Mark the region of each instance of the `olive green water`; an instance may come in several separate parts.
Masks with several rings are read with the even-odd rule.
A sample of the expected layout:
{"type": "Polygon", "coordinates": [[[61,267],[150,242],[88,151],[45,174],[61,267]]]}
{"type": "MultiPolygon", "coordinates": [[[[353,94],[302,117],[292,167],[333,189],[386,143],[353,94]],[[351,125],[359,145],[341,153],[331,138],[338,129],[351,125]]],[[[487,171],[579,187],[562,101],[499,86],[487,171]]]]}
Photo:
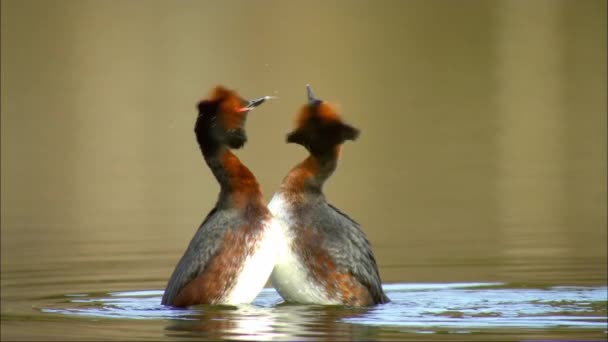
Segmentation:
{"type": "Polygon", "coordinates": [[[279,1],[1,1],[1,340],[173,340],[177,339],[314,340],[607,340],[607,90],[606,1],[279,1]],[[305,100],[305,83],[311,83],[319,97],[336,104],[346,120],[362,130],[359,141],[346,144],[338,170],[325,188],[330,201],[360,222],[372,242],[390,304],[367,309],[281,305],[277,293],[267,288],[251,306],[171,310],[158,305],[167,278],[201,220],[212,207],[219,189],[201,159],[192,131],[196,102],[219,82],[250,96],[274,95],[280,98],[253,111],[247,123],[249,142],[238,154],[258,177],[268,200],[289,168],[305,156],[304,149],[283,143],[298,108],[305,100]]]}

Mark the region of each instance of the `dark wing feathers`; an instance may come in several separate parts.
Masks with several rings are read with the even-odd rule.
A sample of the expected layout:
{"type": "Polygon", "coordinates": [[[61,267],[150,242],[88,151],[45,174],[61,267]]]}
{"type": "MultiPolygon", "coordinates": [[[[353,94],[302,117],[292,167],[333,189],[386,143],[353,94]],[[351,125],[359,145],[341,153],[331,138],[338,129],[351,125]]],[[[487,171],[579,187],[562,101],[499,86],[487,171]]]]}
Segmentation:
{"type": "Polygon", "coordinates": [[[230,217],[223,212],[218,212],[215,207],[209,213],[195,234],[184,254],[176,266],[174,271],[167,285],[162,299],[161,304],[166,305],[170,305],[174,300],[184,286],[204,271],[205,267],[218,251],[220,247],[218,243],[222,237],[222,229],[226,224],[230,217]]]}
{"type": "Polygon", "coordinates": [[[325,212],[316,222],[326,238],[323,239],[324,248],[330,253],[336,262],[338,267],[350,272],[355,278],[369,290],[374,302],[379,303],[385,303],[389,301],[388,297],[384,293],[381,286],[381,282],[376,261],[369,241],[358,223],[347,215],[329,203],[326,203],[326,210],[314,211],[320,214],[320,212],[325,212]]]}

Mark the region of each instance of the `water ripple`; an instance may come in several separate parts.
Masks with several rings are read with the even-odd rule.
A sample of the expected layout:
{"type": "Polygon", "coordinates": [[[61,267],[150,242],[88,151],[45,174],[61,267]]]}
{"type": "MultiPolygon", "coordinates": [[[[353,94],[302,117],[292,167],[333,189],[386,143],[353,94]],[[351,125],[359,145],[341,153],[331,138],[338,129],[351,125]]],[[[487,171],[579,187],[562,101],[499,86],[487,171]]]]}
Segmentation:
{"type": "Polygon", "coordinates": [[[86,317],[132,319],[155,319],[183,321],[177,325],[183,328],[188,325],[187,321],[200,322],[202,315],[214,317],[208,321],[239,320],[238,326],[249,331],[260,330],[272,335],[294,324],[294,318],[303,330],[314,331],[320,316],[350,325],[361,325],[371,327],[408,327],[419,333],[431,332],[440,328],[458,328],[460,333],[467,333],[468,329],[491,328],[542,328],[563,327],[607,329],[607,306],[608,286],[590,287],[560,286],[544,288],[528,288],[500,283],[470,283],[418,284],[388,284],[383,287],[393,302],[370,308],[331,307],[314,305],[291,305],[281,304],[281,299],[274,289],[264,289],[251,305],[237,306],[198,306],[187,309],[173,309],[159,304],[163,291],[157,290],[110,292],[99,295],[82,293],[62,295],[62,300],[41,308],[42,313],[86,317]]]}

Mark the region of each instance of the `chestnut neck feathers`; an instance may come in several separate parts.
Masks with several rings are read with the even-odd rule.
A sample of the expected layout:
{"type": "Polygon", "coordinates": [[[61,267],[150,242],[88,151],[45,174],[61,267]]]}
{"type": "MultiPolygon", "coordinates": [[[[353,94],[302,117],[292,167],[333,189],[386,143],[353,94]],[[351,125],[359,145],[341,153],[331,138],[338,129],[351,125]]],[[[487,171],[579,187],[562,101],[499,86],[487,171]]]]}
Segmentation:
{"type": "Polygon", "coordinates": [[[220,185],[221,189],[217,207],[243,207],[250,203],[263,204],[262,196],[259,185],[254,175],[238,158],[230,149],[243,147],[247,139],[244,127],[247,111],[243,110],[247,102],[241,98],[234,91],[218,86],[213,91],[209,99],[201,101],[198,105],[199,114],[194,129],[199,146],[206,162],[220,185]]]}
{"type": "Polygon", "coordinates": [[[322,188],[324,183],[333,173],[337,166],[339,148],[336,148],[335,153],[330,153],[319,155],[311,155],[292,169],[285,178],[281,187],[283,191],[291,192],[314,193],[322,193],[322,188]]]}
{"type": "Polygon", "coordinates": [[[296,129],[287,136],[287,142],[299,144],[303,146],[310,152],[310,156],[291,170],[283,181],[282,187],[283,191],[294,193],[322,193],[322,186],[335,170],[343,142],[347,140],[355,140],[360,132],[355,128],[343,122],[335,110],[328,104],[315,99],[301,109],[296,124],[296,129]]]}

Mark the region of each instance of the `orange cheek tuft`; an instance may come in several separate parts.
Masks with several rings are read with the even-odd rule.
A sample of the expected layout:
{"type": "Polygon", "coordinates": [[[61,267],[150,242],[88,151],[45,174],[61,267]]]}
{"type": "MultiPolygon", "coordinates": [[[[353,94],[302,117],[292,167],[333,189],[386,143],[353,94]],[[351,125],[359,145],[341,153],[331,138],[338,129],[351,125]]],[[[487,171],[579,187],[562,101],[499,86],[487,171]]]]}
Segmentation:
{"type": "Polygon", "coordinates": [[[238,96],[230,96],[223,101],[221,107],[221,115],[223,127],[226,130],[232,130],[236,129],[241,128],[243,121],[246,112],[240,112],[239,110],[242,106],[241,101],[238,96]]]}
{"type": "Polygon", "coordinates": [[[295,121],[296,129],[304,128],[303,127],[305,126],[311,115],[310,105],[304,105],[300,110],[300,111],[296,117],[296,123],[295,121]]]}
{"type": "MultiPolygon", "coordinates": [[[[317,107],[316,113],[323,121],[328,122],[341,122],[341,119],[339,115],[336,111],[330,104],[323,102],[317,107]]],[[[296,129],[303,128],[307,123],[310,119],[313,114],[310,105],[307,104],[302,107],[298,115],[296,121],[296,129]]]]}
{"type": "Polygon", "coordinates": [[[220,116],[222,128],[226,130],[231,130],[240,128],[242,125],[243,119],[247,112],[248,111],[242,111],[242,106],[241,99],[237,92],[220,85],[219,85],[211,90],[209,97],[209,101],[221,101],[220,109],[220,116]]]}
{"type": "Polygon", "coordinates": [[[212,89],[209,95],[209,100],[212,101],[217,101],[223,98],[226,98],[230,96],[235,92],[231,90],[230,90],[220,84],[212,89]]]}
{"type": "Polygon", "coordinates": [[[320,105],[318,109],[318,113],[321,118],[326,121],[341,121],[340,117],[333,107],[329,104],[324,102],[320,105]]]}

